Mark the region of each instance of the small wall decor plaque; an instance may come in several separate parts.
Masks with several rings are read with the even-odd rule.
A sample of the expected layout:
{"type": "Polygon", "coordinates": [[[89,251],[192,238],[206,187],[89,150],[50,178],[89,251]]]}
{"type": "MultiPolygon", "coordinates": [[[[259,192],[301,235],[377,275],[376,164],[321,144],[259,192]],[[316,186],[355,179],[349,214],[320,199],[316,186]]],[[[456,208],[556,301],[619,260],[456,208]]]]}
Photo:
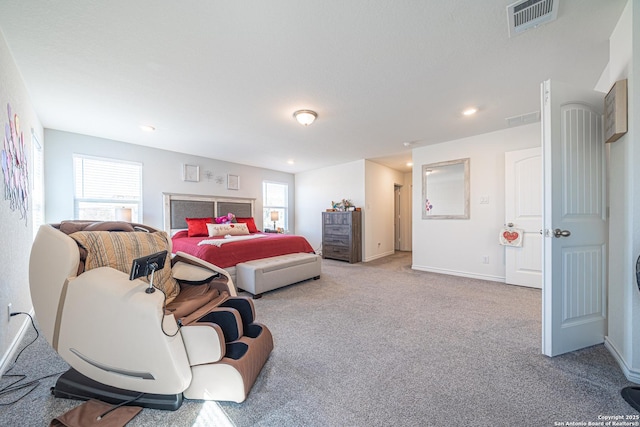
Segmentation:
{"type": "Polygon", "coordinates": [[[605,97],[604,114],[604,135],[606,144],[616,141],[628,131],[627,118],[627,80],[625,79],[616,82],[605,97]]]}
{"type": "Polygon", "coordinates": [[[239,176],[237,175],[228,174],[227,179],[227,188],[231,190],[239,190],[239,176]]]}
{"type": "Polygon", "coordinates": [[[199,166],[195,165],[190,165],[186,164],[184,165],[183,176],[183,180],[185,181],[194,182],[198,182],[200,178],[199,175],[199,166]]]}

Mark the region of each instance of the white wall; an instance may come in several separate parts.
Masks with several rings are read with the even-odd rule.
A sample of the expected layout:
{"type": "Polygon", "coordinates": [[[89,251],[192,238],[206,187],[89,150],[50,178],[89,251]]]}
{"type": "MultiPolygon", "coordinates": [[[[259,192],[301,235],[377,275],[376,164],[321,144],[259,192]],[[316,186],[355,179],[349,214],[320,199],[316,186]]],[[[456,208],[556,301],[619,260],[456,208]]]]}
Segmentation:
{"type": "Polygon", "coordinates": [[[404,175],[400,172],[370,161],[365,161],[365,217],[363,235],[363,261],[368,261],[393,254],[395,245],[394,230],[394,211],[395,199],[394,188],[396,184],[403,185],[404,175]]]}
{"type": "MultiPolygon", "coordinates": [[[[322,241],[322,221],[321,212],[332,207],[331,202],[349,198],[358,207],[363,207],[365,202],[365,160],[360,160],[344,164],[295,174],[295,196],[296,226],[297,233],[305,236],[315,250],[320,250],[322,241]]],[[[364,224],[367,220],[367,213],[363,208],[362,219],[364,224]]]]}
{"type": "Polygon", "coordinates": [[[610,59],[608,67],[608,79],[606,87],[610,87],[618,80],[628,78],[628,133],[609,145],[609,250],[608,291],[608,334],[605,343],[620,365],[627,378],[635,382],[640,382],[640,293],[636,285],[634,275],[636,259],[640,253],[640,186],[640,149],[638,145],[640,136],[640,93],[640,4],[636,1],[630,0],[610,38],[610,59]]]}
{"type": "Polygon", "coordinates": [[[504,248],[498,244],[498,233],[505,221],[505,211],[504,152],[540,146],[541,142],[540,122],[528,125],[413,149],[413,186],[412,229],[413,269],[498,281],[504,281],[505,274],[504,255],[504,248]],[[447,219],[422,219],[422,180],[421,171],[422,165],[458,159],[470,157],[470,219],[463,220],[447,219]],[[489,204],[480,204],[480,196],[488,197],[489,204]],[[489,256],[489,264],[483,264],[484,256],[489,256]]]}
{"type": "Polygon", "coordinates": [[[412,251],[412,195],[413,193],[412,172],[403,174],[403,182],[401,190],[400,217],[401,231],[400,229],[401,244],[399,249],[403,251],[412,251]]]}
{"type": "MultiPolygon", "coordinates": [[[[16,210],[11,210],[10,202],[4,198],[4,189],[1,189],[3,196],[0,200],[0,234],[2,241],[0,248],[0,310],[0,364],[6,369],[5,362],[9,361],[9,356],[19,336],[21,327],[25,325],[28,320],[25,316],[13,317],[8,322],[6,313],[8,303],[12,303],[13,311],[31,312],[32,307],[28,284],[28,263],[33,234],[30,203],[26,220],[20,218],[20,213],[16,210]]],[[[26,88],[2,33],[0,32],[0,89],[0,125],[3,136],[5,125],[9,123],[7,104],[11,105],[12,113],[18,115],[27,153],[30,191],[32,191],[33,156],[31,155],[32,145],[31,133],[32,128],[42,144],[42,127],[31,103],[26,88]]],[[[4,188],[4,179],[0,178],[1,184],[4,188]]]]}
{"type": "Polygon", "coordinates": [[[141,162],[143,166],[143,224],[163,229],[163,192],[189,194],[255,198],[255,215],[257,228],[262,228],[262,181],[267,180],[289,184],[289,230],[295,233],[295,207],[294,175],[292,174],[163,150],[90,136],[47,129],[45,133],[47,148],[45,152],[45,176],[46,222],[55,222],[73,218],[74,211],[73,196],[73,171],[72,154],[82,154],[122,160],[141,162]],[[200,182],[187,182],[182,180],[183,164],[199,165],[200,169],[200,182]],[[227,174],[239,175],[240,185],[239,190],[228,190],[226,182],[227,174]],[[215,176],[223,176],[224,182],[219,184],[215,180],[215,176]],[[212,171],[212,179],[205,175],[206,171],[212,171]]]}
{"type": "MultiPolygon", "coordinates": [[[[629,156],[626,160],[626,167],[627,175],[624,180],[629,183],[631,196],[627,205],[623,205],[627,211],[628,236],[631,236],[631,244],[626,246],[631,248],[630,257],[625,257],[624,271],[632,274],[626,276],[623,285],[626,289],[631,288],[633,293],[632,308],[633,315],[627,318],[628,334],[633,343],[631,347],[633,352],[632,359],[633,381],[640,383],[640,297],[634,272],[636,267],[636,260],[640,254],[640,198],[640,146],[640,11],[640,3],[636,0],[629,0],[632,11],[632,58],[629,70],[629,94],[628,107],[629,129],[626,142],[630,147],[629,156]]],[[[612,187],[619,183],[612,183],[612,187]]],[[[615,227],[611,221],[611,228],[615,227]]]]}
{"type": "MultiPolygon", "coordinates": [[[[363,261],[368,261],[394,253],[394,184],[402,185],[401,215],[403,212],[405,217],[410,219],[411,194],[410,174],[405,174],[368,160],[360,160],[340,165],[299,173],[295,177],[297,222],[296,230],[307,238],[315,250],[320,250],[322,242],[322,222],[321,213],[331,207],[331,202],[343,199],[351,199],[356,206],[362,208],[362,241],[363,261]]],[[[410,250],[410,220],[405,225],[402,239],[406,246],[405,250],[410,250]]]]}

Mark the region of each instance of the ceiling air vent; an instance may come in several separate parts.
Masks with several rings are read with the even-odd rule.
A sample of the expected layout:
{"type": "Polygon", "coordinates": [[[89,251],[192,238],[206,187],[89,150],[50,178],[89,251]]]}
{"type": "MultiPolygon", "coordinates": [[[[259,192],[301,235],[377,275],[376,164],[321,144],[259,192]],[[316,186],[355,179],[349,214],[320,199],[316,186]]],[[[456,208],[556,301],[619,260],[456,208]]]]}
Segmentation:
{"type": "Polygon", "coordinates": [[[557,17],[558,0],[521,0],[506,7],[509,23],[509,37],[512,37],[522,32],[548,22],[555,20],[557,17]]]}
{"type": "Polygon", "coordinates": [[[540,120],[540,111],[534,111],[536,112],[527,113],[522,115],[510,117],[505,119],[508,127],[512,127],[534,123],[540,120]]]}

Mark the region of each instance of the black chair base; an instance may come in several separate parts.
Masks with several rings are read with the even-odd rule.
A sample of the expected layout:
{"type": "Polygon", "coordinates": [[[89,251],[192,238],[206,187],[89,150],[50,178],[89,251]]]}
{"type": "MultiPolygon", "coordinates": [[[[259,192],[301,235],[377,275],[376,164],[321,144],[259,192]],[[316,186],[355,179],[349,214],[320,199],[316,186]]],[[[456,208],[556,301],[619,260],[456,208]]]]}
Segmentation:
{"type": "Polygon", "coordinates": [[[640,387],[629,386],[622,389],[621,394],[625,401],[636,410],[640,412],[640,387]]]}
{"type": "MultiPolygon", "coordinates": [[[[51,391],[54,396],[63,398],[85,400],[94,399],[115,405],[132,400],[141,394],[139,392],[131,391],[105,385],[89,378],[71,368],[60,376],[51,391]]],[[[128,405],[148,408],[175,411],[182,405],[183,399],[182,393],[173,395],[163,395],[157,394],[145,393],[137,399],[128,403],[128,405]]]]}

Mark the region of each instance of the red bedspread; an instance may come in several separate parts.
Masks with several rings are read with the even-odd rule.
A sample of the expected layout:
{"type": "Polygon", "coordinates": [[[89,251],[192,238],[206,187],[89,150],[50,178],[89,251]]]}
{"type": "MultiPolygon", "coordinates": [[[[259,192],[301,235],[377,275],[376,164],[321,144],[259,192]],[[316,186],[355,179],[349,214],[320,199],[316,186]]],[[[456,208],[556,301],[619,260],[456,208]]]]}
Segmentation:
{"type": "Polygon", "coordinates": [[[199,241],[212,239],[212,237],[187,237],[187,231],[181,231],[172,236],[172,253],[181,251],[204,260],[222,268],[232,267],[239,263],[252,260],[299,252],[314,253],[313,249],[307,240],[301,236],[270,233],[266,233],[267,237],[242,241],[229,242],[219,247],[208,244],[198,246],[199,241]]]}

